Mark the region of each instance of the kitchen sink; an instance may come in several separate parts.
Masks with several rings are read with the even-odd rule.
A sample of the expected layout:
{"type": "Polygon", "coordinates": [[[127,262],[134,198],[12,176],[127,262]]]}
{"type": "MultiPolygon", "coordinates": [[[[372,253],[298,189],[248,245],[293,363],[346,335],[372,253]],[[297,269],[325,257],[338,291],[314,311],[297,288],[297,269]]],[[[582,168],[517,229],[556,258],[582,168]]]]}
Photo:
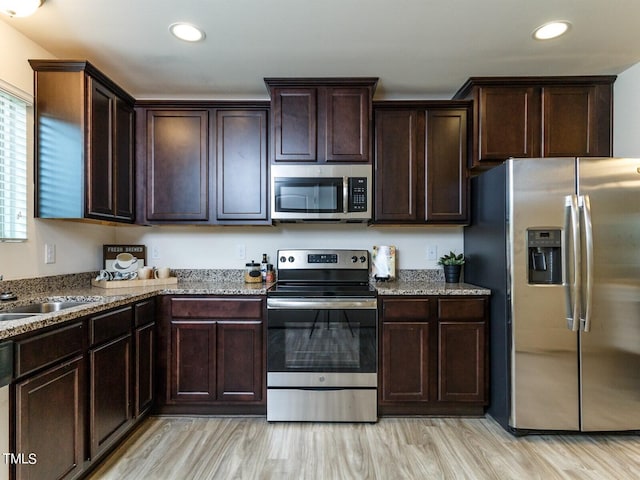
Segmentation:
{"type": "Polygon", "coordinates": [[[90,303],[85,301],[61,301],[59,302],[48,302],[34,303],[13,308],[6,311],[6,314],[16,314],[20,313],[31,314],[41,314],[54,312],[90,303]]]}
{"type": "Polygon", "coordinates": [[[0,322],[5,321],[16,320],[35,316],[35,314],[31,313],[8,313],[2,312],[4,313],[0,313],[0,322]]]}

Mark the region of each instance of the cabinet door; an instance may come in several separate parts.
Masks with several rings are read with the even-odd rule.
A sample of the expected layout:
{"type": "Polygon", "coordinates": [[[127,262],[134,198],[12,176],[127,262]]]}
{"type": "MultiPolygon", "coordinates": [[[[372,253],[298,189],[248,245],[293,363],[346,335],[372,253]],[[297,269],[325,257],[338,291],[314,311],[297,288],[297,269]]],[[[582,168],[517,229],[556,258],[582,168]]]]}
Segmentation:
{"type": "Polygon", "coordinates": [[[52,368],[29,379],[16,384],[15,397],[16,404],[15,451],[25,455],[25,461],[15,465],[15,478],[19,480],[56,480],[76,477],[83,470],[85,454],[85,386],[84,361],[81,356],[71,361],[52,368]],[[28,456],[32,454],[36,455],[34,459],[28,456]]]}
{"type": "Polygon", "coordinates": [[[115,96],[112,92],[97,81],[89,77],[88,84],[89,91],[88,110],[88,116],[89,122],[87,130],[88,139],[87,144],[88,150],[86,158],[87,178],[87,216],[113,217],[115,213],[115,208],[113,184],[114,180],[113,173],[113,163],[112,142],[114,130],[113,113],[115,96]]]}
{"type": "Polygon", "coordinates": [[[429,323],[402,323],[383,323],[382,344],[382,398],[383,402],[402,401],[430,401],[429,387],[430,352],[429,323]]]}
{"type": "Polygon", "coordinates": [[[91,458],[94,458],[109,447],[121,436],[125,433],[132,420],[131,372],[132,368],[131,359],[131,335],[128,334],[90,351],[90,405],[89,412],[90,442],[91,458]]]}
{"type": "Polygon", "coordinates": [[[267,111],[231,111],[221,110],[216,113],[216,119],[217,209],[217,219],[222,221],[229,220],[267,220],[267,199],[268,195],[266,133],[267,111]]]}
{"type": "Polygon", "coordinates": [[[487,351],[486,338],[487,298],[463,298],[459,299],[445,298],[439,298],[438,303],[439,334],[438,401],[457,402],[475,402],[485,404],[487,397],[487,351]]]}
{"type": "Polygon", "coordinates": [[[540,142],[540,127],[541,123],[540,112],[540,96],[538,87],[481,87],[479,95],[479,125],[475,126],[479,134],[479,166],[486,160],[504,160],[510,157],[537,157],[541,155],[540,142]]]}
{"type": "Polygon", "coordinates": [[[436,223],[461,223],[467,221],[467,152],[468,148],[467,137],[467,110],[433,110],[427,112],[426,126],[427,130],[426,137],[426,221],[436,223]]]}
{"type": "Polygon", "coordinates": [[[419,177],[424,164],[419,166],[418,135],[418,112],[414,110],[377,110],[376,116],[375,195],[375,221],[414,222],[418,219],[417,209],[418,205],[418,193],[419,177]]]}
{"type": "MultiPolygon", "coordinates": [[[[543,127],[543,156],[547,157],[564,156],[607,156],[611,155],[609,130],[610,120],[610,108],[605,101],[604,109],[600,107],[598,101],[599,86],[568,86],[546,87],[542,90],[544,120],[543,127]]],[[[600,90],[608,91],[608,87],[600,87],[600,90]]]]}
{"type": "Polygon", "coordinates": [[[217,400],[222,401],[262,401],[263,391],[263,323],[259,321],[250,321],[234,322],[220,321],[217,326],[217,367],[218,371],[217,400]]]}
{"type": "Polygon", "coordinates": [[[272,107],[274,150],[274,158],[275,162],[284,161],[308,161],[313,162],[317,161],[317,88],[274,88],[272,92],[272,107]]]}
{"type": "Polygon", "coordinates": [[[211,402],[216,400],[216,327],[215,322],[203,321],[171,321],[171,402],[211,402]]]}
{"type": "Polygon", "coordinates": [[[207,221],[209,217],[209,167],[208,156],[209,142],[208,111],[170,111],[148,110],[147,118],[147,219],[153,221],[207,221]]]}
{"type": "Polygon", "coordinates": [[[134,139],[134,112],[132,106],[116,97],[115,104],[115,124],[113,142],[114,171],[113,176],[114,180],[115,214],[116,218],[124,220],[133,221],[135,217],[134,180],[134,155],[133,151],[134,139]]]}
{"type": "Polygon", "coordinates": [[[486,396],[485,387],[485,324],[481,322],[440,322],[439,327],[439,378],[438,401],[471,402],[483,402],[486,396]]]}
{"type": "Polygon", "coordinates": [[[370,120],[369,89],[353,87],[349,88],[329,87],[324,90],[325,104],[324,115],[325,113],[324,133],[318,136],[325,139],[325,156],[327,162],[369,162],[370,138],[369,140],[370,120]]]}
{"type": "Polygon", "coordinates": [[[154,384],[155,323],[150,323],[143,327],[135,329],[135,396],[134,417],[138,418],[150,408],[153,402],[154,384]]]}

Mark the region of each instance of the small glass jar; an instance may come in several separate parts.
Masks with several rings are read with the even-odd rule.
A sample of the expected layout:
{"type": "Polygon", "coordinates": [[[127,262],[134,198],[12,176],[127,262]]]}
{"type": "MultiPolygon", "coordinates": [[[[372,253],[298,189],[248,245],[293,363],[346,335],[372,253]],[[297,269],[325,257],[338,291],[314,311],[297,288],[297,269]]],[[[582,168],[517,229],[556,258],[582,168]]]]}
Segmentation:
{"type": "Polygon", "coordinates": [[[275,271],[272,264],[268,264],[267,267],[266,277],[266,281],[267,283],[271,283],[275,282],[275,271]]]}
{"type": "Polygon", "coordinates": [[[245,283],[262,283],[262,275],[260,269],[260,264],[255,262],[252,259],[252,262],[245,265],[245,272],[244,277],[245,283]]]}

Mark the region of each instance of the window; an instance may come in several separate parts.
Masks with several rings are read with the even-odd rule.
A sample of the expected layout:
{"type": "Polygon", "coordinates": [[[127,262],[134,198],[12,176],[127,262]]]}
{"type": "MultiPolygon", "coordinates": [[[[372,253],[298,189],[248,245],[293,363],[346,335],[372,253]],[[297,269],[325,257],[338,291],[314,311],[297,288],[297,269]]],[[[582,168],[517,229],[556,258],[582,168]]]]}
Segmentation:
{"type": "Polygon", "coordinates": [[[0,89],[0,241],[22,241],[27,239],[27,111],[28,104],[23,100],[0,89]]]}

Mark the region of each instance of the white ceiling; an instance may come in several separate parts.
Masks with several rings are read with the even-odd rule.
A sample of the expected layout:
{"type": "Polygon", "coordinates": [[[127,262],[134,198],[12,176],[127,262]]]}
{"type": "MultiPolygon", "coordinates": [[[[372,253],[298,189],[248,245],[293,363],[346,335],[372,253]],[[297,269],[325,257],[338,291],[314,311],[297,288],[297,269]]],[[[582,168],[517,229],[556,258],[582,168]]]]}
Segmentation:
{"type": "Polygon", "coordinates": [[[220,99],[224,98],[267,99],[263,77],[356,76],[379,76],[376,98],[449,98],[469,76],[618,74],[640,60],[640,0],[247,0],[49,0],[30,18],[1,18],[58,58],[87,59],[137,98],[220,99]],[[574,25],[567,36],[544,43],[531,39],[534,27],[554,19],[567,19],[574,25]],[[206,31],[206,41],[196,44],[183,43],[169,35],[168,26],[178,20],[196,24],[206,31]]]}

